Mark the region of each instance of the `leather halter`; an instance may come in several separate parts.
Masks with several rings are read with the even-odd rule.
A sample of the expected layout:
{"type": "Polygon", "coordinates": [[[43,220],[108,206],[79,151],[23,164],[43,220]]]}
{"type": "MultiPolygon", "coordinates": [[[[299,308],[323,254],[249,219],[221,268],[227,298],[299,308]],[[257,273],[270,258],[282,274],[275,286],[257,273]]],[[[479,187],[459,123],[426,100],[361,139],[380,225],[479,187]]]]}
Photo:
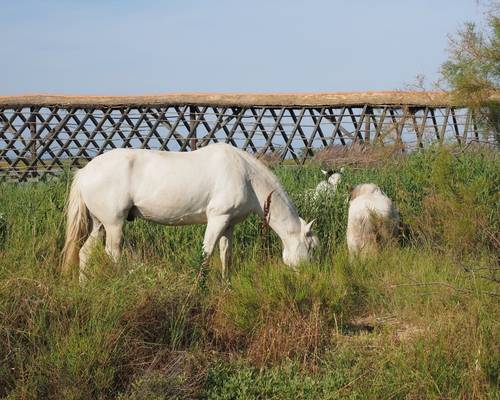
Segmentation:
{"type": "Polygon", "coordinates": [[[270,216],[270,212],[271,198],[274,191],[274,190],[270,192],[265,201],[263,207],[263,216],[264,220],[263,223],[263,227],[266,228],[269,226],[270,216]]]}

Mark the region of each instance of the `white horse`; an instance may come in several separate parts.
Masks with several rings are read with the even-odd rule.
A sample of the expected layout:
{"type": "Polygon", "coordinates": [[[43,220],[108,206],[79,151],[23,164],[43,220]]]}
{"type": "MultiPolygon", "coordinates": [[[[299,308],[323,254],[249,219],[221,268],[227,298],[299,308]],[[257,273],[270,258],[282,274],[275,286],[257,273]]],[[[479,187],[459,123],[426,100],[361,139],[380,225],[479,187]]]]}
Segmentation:
{"type": "Polygon", "coordinates": [[[379,246],[391,238],[397,235],[400,218],[398,212],[390,198],[375,184],[370,183],[356,186],[351,193],[348,214],[347,237],[347,243],[350,257],[361,256],[365,256],[376,251],[379,246]]]}
{"type": "Polygon", "coordinates": [[[268,168],[252,156],[227,144],[214,144],[195,151],[183,153],[133,149],[115,149],[95,158],[75,174],[71,187],[67,210],[67,231],[63,254],[63,272],[68,273],[72,265],[80,263],[80,280],[85,280],[85,267],[92,249],[99,238],[102,226],[106,232],[105,249],[114,262],[119,258],[123,223],[137,217],[167,225],[207,224],[203,242],[205,260],[211,255],[217,242],[219,243],[223,277],[225,277],[231,254],[233,226],[253,212],[265,217],[269,225],[283,241],[283,263],[293,267],[304,261],[308,261],[318,241],[311,231],[312,223],[306,223],[298,214],[296,209],[277,179],[268,168]],[[263,210],[267,199],[268,216],[263,210]]]}
{"type": "Polygon", "coordinates": [[[342,178],[342,174],[344,171],[343,166],[338,173],[332,170],[320,170],[325,175],[327,179],[320,182],[317,185],[313,196],[316,200],[318,197],[328,193],[334,193],[337,189],[337,187],[340,183],[342,178]]]}

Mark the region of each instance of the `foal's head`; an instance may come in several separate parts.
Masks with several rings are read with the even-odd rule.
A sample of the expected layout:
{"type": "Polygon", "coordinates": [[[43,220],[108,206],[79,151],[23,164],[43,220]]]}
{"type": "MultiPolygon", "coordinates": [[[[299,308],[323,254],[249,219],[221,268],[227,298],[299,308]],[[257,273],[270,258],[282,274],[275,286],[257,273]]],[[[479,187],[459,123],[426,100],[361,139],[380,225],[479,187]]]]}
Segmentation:
{"type": "Polygon", "coordinates": [[[289,267],[294,267],[303,262],[311,261],[314,249],[318,246],[319,242],[318,238],[312,233],[311,227],[314,221],[307,223],[301,218],[300,219],[301,228],[300,232],[289,236],[286,244],[283,249],[283,260],[289,267]]]}
{"type": "Polygon", "coordinates": [[[325,170],[321,170],[321,171],[326,177],[329,184],[333,186],[337,186],[340,182],[342,177],[342,173],[344,172],[344,167],[343,167],[339,170],[331,170],[333,169],[325,170]]]}

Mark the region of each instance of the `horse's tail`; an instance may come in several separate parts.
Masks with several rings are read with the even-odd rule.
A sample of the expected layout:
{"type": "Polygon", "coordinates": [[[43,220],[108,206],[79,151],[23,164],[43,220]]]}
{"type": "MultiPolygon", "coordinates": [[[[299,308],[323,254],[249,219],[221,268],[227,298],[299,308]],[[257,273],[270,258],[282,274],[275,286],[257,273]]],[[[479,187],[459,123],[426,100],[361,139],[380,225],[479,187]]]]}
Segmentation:
{"type": "Polygon", "coordinates": [[[62,252],[62,265],[61,270],[64,275],[70,275],[72,267],[78,264],[79,260],[79,251],[83,241],[89,234],[89,213],[82,196],[79,184],[79,174],[77,171],[72,183],[66,209],[67,222],[65,243],[62,252]]]}

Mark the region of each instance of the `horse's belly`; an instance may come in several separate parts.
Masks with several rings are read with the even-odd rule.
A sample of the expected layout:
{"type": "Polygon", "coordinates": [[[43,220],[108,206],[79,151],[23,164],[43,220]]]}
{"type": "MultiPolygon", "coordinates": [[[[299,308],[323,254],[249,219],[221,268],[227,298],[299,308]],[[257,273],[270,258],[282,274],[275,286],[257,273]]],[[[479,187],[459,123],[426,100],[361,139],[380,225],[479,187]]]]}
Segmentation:
{"type": "Polygon", "coordinates": [[[207,219],[205,211],[201,211],[185,213],[179,213],[174,211],[168,210],[154,210],[137,207],[138,211],[138,216],[144,219],[155,222],[160,224],[169,225],[182,225],[203,224],[207,224],[207,219]]]}
{"type": "Polygon", "coordinates": [[[166,218],[158,218],[158,220],[153,220],[156,222],[167,225],[184,225],[203,224],[207,224],[207,219],[205,214],[197,214],[195,215],[182,216],[176,218],[172,217],[166,218]]]}

